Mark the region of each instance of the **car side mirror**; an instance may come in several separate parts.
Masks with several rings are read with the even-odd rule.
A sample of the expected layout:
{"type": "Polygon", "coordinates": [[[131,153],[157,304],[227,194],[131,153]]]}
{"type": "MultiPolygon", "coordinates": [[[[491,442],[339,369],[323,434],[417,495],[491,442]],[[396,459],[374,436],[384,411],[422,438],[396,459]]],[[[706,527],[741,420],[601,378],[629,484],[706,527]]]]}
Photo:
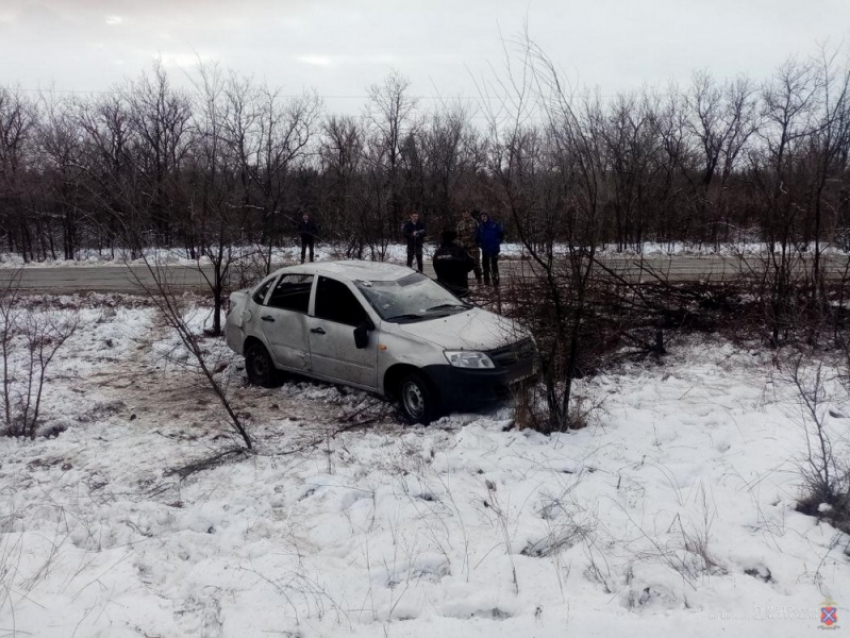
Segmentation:
{"type": "Polygon", "coordinates": [[[354,336],[355,345],[357,349],[364,349],[368,346],[369,338],[369,331],[374,329],[374,326],[371,321],[365,321],[355,328],[353,332],[354,336]]]}

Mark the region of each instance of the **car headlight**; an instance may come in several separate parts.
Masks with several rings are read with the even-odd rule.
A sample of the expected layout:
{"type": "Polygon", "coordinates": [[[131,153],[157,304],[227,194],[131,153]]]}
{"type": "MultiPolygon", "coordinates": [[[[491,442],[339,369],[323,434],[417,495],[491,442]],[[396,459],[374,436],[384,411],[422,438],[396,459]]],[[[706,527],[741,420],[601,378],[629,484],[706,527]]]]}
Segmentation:
{"type": "Polygon", "coordinates": [[[493,369],[495,366],[491,359],[484,353],[465,351],[445,351],[445,355],[450,365],[456,367],[470,369],[493,369]]]}

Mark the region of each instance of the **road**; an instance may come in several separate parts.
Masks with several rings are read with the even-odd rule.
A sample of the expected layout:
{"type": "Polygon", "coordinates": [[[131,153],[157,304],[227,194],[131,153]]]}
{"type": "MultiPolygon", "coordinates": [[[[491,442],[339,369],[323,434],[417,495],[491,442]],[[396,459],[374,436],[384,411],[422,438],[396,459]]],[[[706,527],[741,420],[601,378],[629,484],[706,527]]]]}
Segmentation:
{"type": "MultiPolygon", "coordinates": [[[[17,271],[13,269],[0,269],[0,286],[7,287],[18,272],[20,278],[18,284],[21,292],[28,294],[69,294],[90,292],[144,294],[144,287],[152,287],[155,282],[147,267],[110,266],[27,267],[17,271]]],[[[756,256],[745,260],[732,256],[649,256],[641,258],[633,256],[606,255],[600,260],[602,264],[627,280],[648,279],[646,268],[663,274],[671,282],[695,281],[710,278],[714,280],[727,279],[745,272],[763,269],[762,260],[756,256]]],[[[179,290],[203,291],[207,289],[205,275],[211,278],[212,271],[210,267],[181,266],[173,265],[165,268],[164,272],[169,284],[179,290]]],[[[503,260],[500,264],[503,280],[513,277],[533,277],[539,270],[533,263],[522,260],[503,260]]],[[[828,277],[839,277],[848,263],[847,257],[836,255],[824,255],[824,268],[828,277]]],[[[429,261],[425,268],[426,275],[434,276],[433,268],[429,261]]]]}
{"type": "MultiPolygon", "coordinates": [[[[0,287],[7,288],[15,277],[19,277],[16,284],[21,292],[29,294],[68,294],[89,292],[145,294],[145,287],[152,287],[156,282],[146,267],[110,266],[26,267],[19,270],[0,268],[0,287]]],[[[169,266],[164,269],[166,280],[179,290],[202,290],[207,288],[203,273],[196,267],[182,266],[169,266]]],[[[205,268],[208,275],[212,269],[205,268]]]]}
{"type": "MultiPolygon", "coordinates": [[[[705,280],[717,281],[733,279],[742,275],[751,275],[763,272],[768,265],[767,255],[752,255],[744,257],[729,255],[695,256],[687,255],[666,256],[662,255],[641,256],[627,255],[605,255],[598,259],[601,267],[629,281],[652,280],[657,275],[672,283],[705,280]]],[[[835,254],[823,254],[821,258],[821,267],[826,277],[836,279],[845,275],[848,262],[847,256],[835,254]]],[[[508,272],[529,276],[541,273],[542,269],[533,263],[526,262],[508,272]]],[[[811,268],[811,257],[807,257],[796,263],[793,269],[800,272],[811,268]]]]}

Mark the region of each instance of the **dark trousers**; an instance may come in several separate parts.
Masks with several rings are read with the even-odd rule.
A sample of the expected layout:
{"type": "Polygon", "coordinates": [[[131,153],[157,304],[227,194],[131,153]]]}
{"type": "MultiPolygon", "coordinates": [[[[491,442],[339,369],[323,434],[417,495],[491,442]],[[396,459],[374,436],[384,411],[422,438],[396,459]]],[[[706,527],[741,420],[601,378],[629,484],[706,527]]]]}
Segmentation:
{"type": "Polygon", "coordinates": [[[498,263],[499,254],[491,255],[483,254],[483,276],[485,285],[489,285],[491,281],[491,273],[492,275],[492,279],[493,285],[498,286],[500,282],[498,263]]]}
{"type": "Polygon", "coordinates": [[[309,261],[312,262],[314,261],[314,237],[310,236],[301,236],[301,263],[304,263],[307,250],[309,247],[309,261]]]}
{"type": "Polygon", "coordinates": [[[476,281],[480,284],[482,280],[481,257],[480,249],[477,247],[472,248],[467,248],[467,252],[473,259],[475,263],[473,270],[476,281]]]}
{"type": "Polygon", "coordinates": [[[415,257],[417,264],[417,270],[422,273],[423,269],[423,248],[421,244],[415,246],[408,244],[407,251],[407,266],[411,268],[415,257]]]}

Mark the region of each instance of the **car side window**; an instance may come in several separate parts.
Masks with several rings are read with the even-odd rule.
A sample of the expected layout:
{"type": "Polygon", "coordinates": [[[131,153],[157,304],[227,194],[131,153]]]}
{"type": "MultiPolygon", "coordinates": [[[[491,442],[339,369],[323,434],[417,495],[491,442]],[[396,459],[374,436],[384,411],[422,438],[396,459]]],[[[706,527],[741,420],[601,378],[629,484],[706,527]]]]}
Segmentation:
{"type": "Polygon", "coordinates": [[[314,275],[291,274],[283,276],[273,290],[269,298],[267,305],[271,307],[306,313],[308,312],[310,296],[314,275]]]}
{"type": "Polygon", "coordinates": [[[360,302],[349,288],[344,284],[335,280],[319,276],[316,295],[315,312],[316,318],[323,319],[357,327],[368,320],[368,315],[360,302]]]}
{"type": "Polygon", "coordinates": [[[258,304],[262,305],[264,301],[269,289],[275,280],[274,276],[263,283],[259,289],[255,292],[253,296],[253,300],[258,304]]]}

